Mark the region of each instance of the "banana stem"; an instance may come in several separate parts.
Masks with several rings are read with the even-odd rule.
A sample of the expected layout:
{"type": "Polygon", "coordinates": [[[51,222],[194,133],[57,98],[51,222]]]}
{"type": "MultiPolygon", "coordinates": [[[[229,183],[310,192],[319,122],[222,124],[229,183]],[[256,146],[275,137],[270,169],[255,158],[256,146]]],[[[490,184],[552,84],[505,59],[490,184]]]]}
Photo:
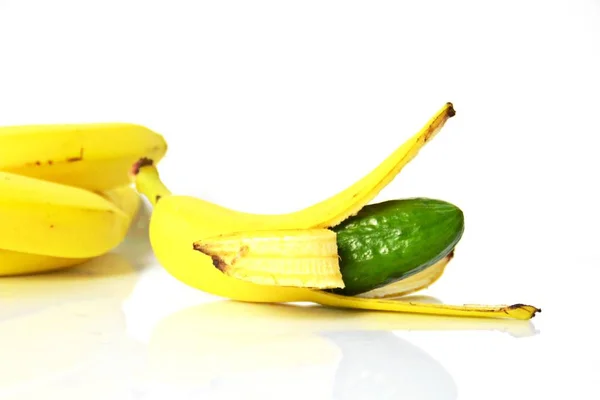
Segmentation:
{"type": "Polygon", "coordinates": [[[505,318],[523,320],[527,320],[533,318],[537,312],[542,312],[537,308],[529,305],[519,304],[503,306],[463,305],[453,305],[421,303],[399,300],[392,300],[370,299],[342,296],[319,291],[314,291],[310,300],[323,305],[335,307],[398,312],[426,314],[444,316],[458,316],[473,317],[496,318],[505,318]]]}
{"type": "Polygon", "coordinates": [[[133,165],[131,173],[137,190],[147,198],[154,207],[157,203],[162,197],[170,196],[171,193],[161,180],[157,169],[152,160],[146,158],[142,158],[133,165]]]}

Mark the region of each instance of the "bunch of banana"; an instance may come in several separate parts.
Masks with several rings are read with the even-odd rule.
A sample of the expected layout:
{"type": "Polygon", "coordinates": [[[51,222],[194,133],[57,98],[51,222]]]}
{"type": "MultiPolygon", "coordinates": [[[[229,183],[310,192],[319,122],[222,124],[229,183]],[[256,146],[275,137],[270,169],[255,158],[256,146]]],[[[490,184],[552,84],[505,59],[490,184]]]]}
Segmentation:
{"type": "Polygon", "coordinates": [[[109,252],[123,241],[140,205],[140,196],[131,185],[129,171],[132,164],[141,157],[152,157],[158,161],[166,154],[167,144],[160,135],[142,126],[123,123],[102,123],[98,124],[41,125],[0,127],[0,275],[18,275],[53,270],[72,266],[109,252]]]}
{"type": "Polygon", "coordinates": [[[230,209],[194,197],[172,194],[160,179],[155,161],[150,157],[140,159],[132,168],[132,176],[139,192],[145,195],[153,205],[149,236],[156,258],[174,277],[191,286],[215,295],[241,301],[256,302],[314,302],[327,306],[441,315],[530,319],[540,310],[535,307],[521,304],[492,306],[429,304],[387,298],[405,295],[430,285],[441,275],[452,256],[463,229],[463,216],[459,209],[445,202],[428,199],[415,199],[395,201],[383,204],[368,204],[417,154],[420,149],[434,137],[455,113],[452,103],[446,103],[418,133],[411,137],[368,174],[343,191],[319,203],[296,212],[276,215],[257,215],[230,209]]]}

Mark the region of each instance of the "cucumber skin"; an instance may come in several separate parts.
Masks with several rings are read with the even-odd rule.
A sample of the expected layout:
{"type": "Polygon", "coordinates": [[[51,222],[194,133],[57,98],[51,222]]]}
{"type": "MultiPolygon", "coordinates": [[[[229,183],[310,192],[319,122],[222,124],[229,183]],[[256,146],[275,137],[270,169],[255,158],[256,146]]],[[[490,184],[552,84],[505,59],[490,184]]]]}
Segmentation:
{"type": "Polygon", "coordinates": [[[411,199],[392,200],[365,206],[354,216],[347,219],[338,225],[330,229],[337,233],[338,253],[340,257],[340,268],[345,285],[344,289],[333,289],[332,292],[345,295],[354,295],[370,291],[410,276],[434,264],[452,251],[461,238],[464,231],[464,216],[462,211],[453,204],[440,200],[424,198],[409,198],[411,199]]]}

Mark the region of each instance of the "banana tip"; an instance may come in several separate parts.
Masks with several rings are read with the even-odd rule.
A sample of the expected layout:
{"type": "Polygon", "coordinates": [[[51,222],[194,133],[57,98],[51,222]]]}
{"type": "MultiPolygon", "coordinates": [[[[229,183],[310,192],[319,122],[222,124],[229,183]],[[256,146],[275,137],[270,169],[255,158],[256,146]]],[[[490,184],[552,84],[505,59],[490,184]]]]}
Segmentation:
{"type": "Polygon", "coordinates": [[[508,314],[515,317],[519,319],[530,319],[536,316],[537,313],[541,313],[542,309],[530,305],[522,304],[515,304],[508,307],[507,315],[508,314]]]}
{"type": "Polygon", "coordinates": [[[446,103],[448,107],[447,113],[450,118],[455,116],[456,115],[456,111],[455,110],[452,102],[448,102],[446,103]]]}
{"type": "Polygon", "coordinates": [[[133,165],[130,172],[131,176],[135,176],[139,173],[140,169],[146,166],[152,166],[154,163],[152,159],[144,157],[142,157],[135,163],[133,165]]]}

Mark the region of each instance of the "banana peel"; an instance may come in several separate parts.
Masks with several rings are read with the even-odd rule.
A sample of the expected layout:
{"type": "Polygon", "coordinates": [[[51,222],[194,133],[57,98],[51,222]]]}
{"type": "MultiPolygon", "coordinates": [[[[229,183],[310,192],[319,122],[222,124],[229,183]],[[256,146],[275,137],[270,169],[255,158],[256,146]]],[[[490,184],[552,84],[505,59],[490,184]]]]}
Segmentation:
{"type": "MultiPolygon", "coordinates": [[[[443,127],[455,113],[452,103],[446,103],[420,130],[394,151],[368,174],[346,189],[314,205],[295,212],[283,214],[253,214],[226,208],[199,198],[172,194],[161,180],[153,160],[145,158],[140,160],[132,168],[132,178],[139,192],[146,196],[154,207],[150,223],[150,240],[157,259],[173,276],[188,285],[218,296],[240,301],[265,303],[312,302],[331,307],[451,316],[461,316],[528,320],[541,310],[533,306],[522,304],[492,306],[482,305],[458,305],[432,304],[396,299],[379,298],[381,293],[366,297],[336,295],[320,289],[281,285],[272,280],[256,281],[256,274],[233,274],[231,268],[222,268],[223,254],[207,249],[207,242],[211,244],[215,237],[233,235],[244,232],[251,238],[252,232],[268,231],[271,238],[277,239],[288,234],[290,230],[328,229],[354,215],[374,198],[418,153],[443,127]]],[[[439,264],[437,268],[430,269],[422,281],[408,280],[395,283],[392,292],[397,295],[414,292],[433,283],[443,271],[439,264]]],[[[244,256],[245,252],[241,251],[229,258],[230,263],[244,256]]]]}

